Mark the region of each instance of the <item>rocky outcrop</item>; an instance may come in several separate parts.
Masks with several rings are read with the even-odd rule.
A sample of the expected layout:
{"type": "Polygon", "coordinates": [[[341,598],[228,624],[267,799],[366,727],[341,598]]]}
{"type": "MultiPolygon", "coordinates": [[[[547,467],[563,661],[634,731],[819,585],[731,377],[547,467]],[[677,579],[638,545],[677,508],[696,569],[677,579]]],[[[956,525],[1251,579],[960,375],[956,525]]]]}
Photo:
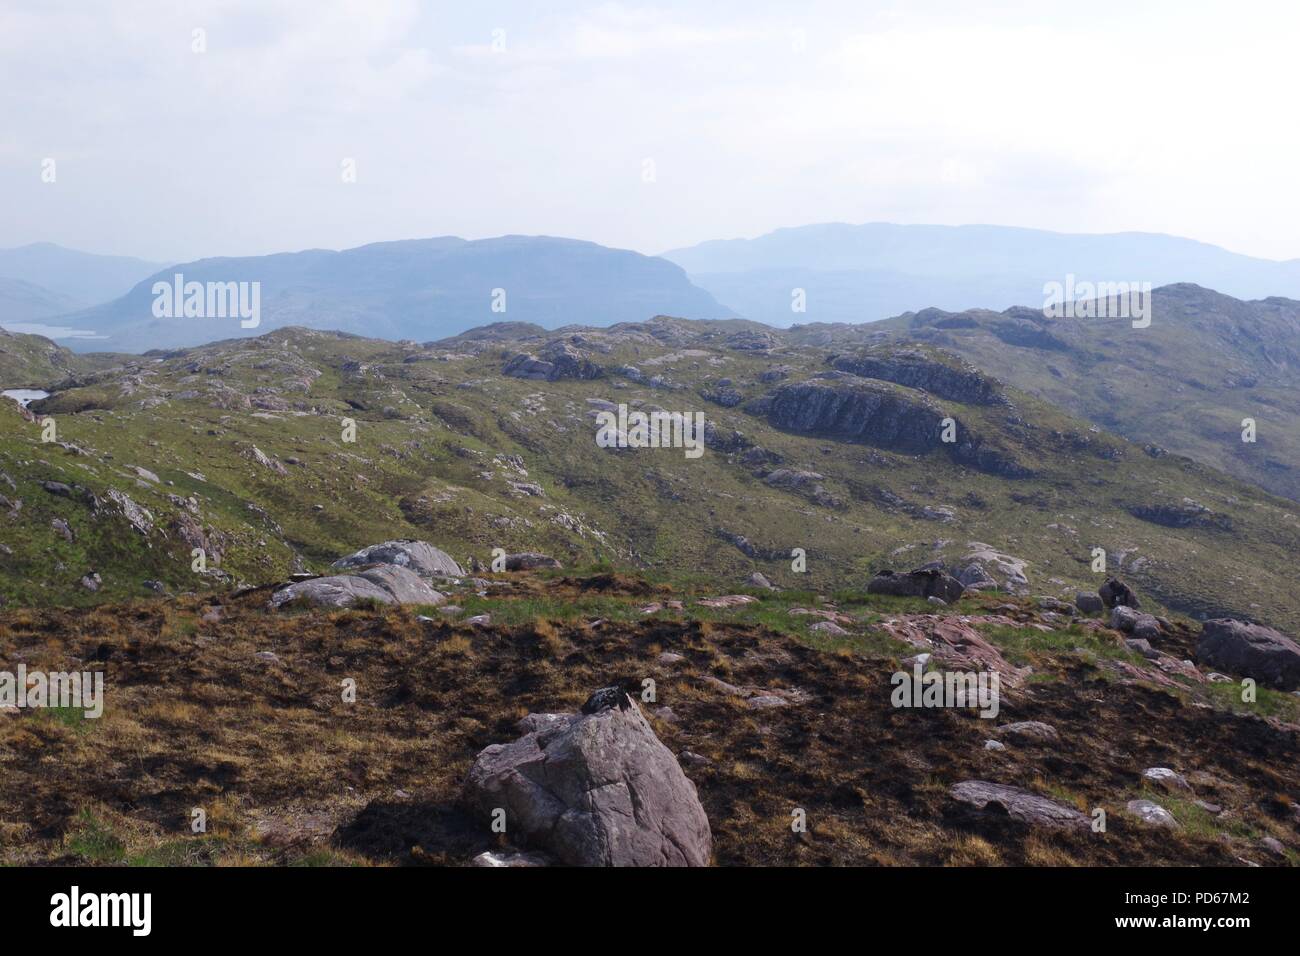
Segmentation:
{"type": "Polygon", "coordinates": [[[713,837],[695,788],[669,750],[661,743],[636,704],[623,693],[620,706],[603,706],[588,714],[531,714],[519,723],[523,736],[511,743],[491,745],[478,754],[464,785],[465,803],[488,819],[503,809],[508,838],[550,855],[562,864],[582,866],[708,866],[713,837]]]}
{"type": "Polygon", "coordinates": [[[970,365],[952,360],[951,365],[939,360],[919,349],[895,348],[869,350],[853,355],[834,356],[829,361],[834,368],[865,378],[883,380],[925,391],[942,399],[975,405],[1005,404],[1000,384],[970,365]]]}
{"type": "Polygon", "coordinates": [[[894,451],[915,454],[942,449],[958,464],[983,472],[1013,479],[1029,477],[1034,473],[1005,451],[994,447],[954,417],[953,441],[944,442],[944,420],[950,416],[919,391],[910,395],[899,387],[839,372],[829,372],[826,377],[781,385],[768,395],[744,406],[751,413],[765,416],[773,426],[784,430],[867,444],[894,451]]]}
{"type": "Polygon", "coordinates": [[[332,567],[344,569],[364,567],[377,564],[392,565],[405,568],[423,577],[435,576],[460,577],[465,576],[465,571],[450,555],[426,542],[412,539],[400,539],[387,541],[367,547],[335,561],[332,567]]]}
{"type": "Polygon", "coordinates": [[[564,379],[588,380],[602,378],[606,371],[599,365],[589,360],[580,350],[565,342],[556,341],[541,350],[539,354],[521,353],[509,359],[501,371],[504,375],[526,379],[553,381],[564,379]]]}
{"type": "Polygon", "coordinates": [[[952,603],[960,598],[965,589],[962,583],[938,568],[927,568],[904,572],[895,572],[887,570],[878,573],[868,582],[867,593],[924,598],[936,597],[948,603],[952,603]]]}
{"type": "Polygon", "coordinates": [[[1266,626],[1229,619],[1216,619],[1205,623],[1196,651],[1198,663],[1254,679],[1260,683],[1282,690],[1300,689],[1300,645],[1286,635],[1266,626]]]}
{"type": "Polygon", "coordinates": [[[328,576],[296,582],[279,589],[272,594],[270,602],[273,608],[279,608],[292,603],[299,602],[325,607],[350,607],[360,602],[370,600],[385,604],[440,604],[446,596],[432,589],[420,576],[405,568],[394,565],[377,565],[354,574],[328,576]]]}
{"type": "Polygon", "coordinates": [[[1000,551],[983,542],[969,541],[967,552],[957,564],[956,577],[969,586],[980,588],[988,587],[987,581],[992,581],[994,585],[1010,593],[1022,594],[1027,592],[1029,585],[1026,570],[1028,563],[1025,559],[1000,551]]]}
{"type": "Polygon", "coordinates": [[[765,415],[774,427],[800,433],[824,435],[909,453],[922,453],[940,446],[943,415],[940,410],[922,399],[912,400],[895,388],[853,377],[829,380],[814,380],[781,385],[764,399],[747,407],[765,415]]]}
{"type": "Polygon", "coordinates": [[[1184,498],[1181,502],[1137,505],[1130,506],[1128,510],[1135,518],[1166,527],[1177,528],[1197,528],[1209,530],[1230,531],[1232,527],[1231,521],[1227,516],[1218,514],[1189,498],[1184,498]]]}

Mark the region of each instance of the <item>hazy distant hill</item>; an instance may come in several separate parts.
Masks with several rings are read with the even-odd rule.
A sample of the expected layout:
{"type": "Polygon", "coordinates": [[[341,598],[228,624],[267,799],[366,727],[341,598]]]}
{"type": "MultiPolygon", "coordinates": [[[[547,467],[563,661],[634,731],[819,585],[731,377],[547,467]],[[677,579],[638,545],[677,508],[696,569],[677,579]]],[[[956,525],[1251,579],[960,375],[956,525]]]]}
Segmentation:
{"type": "Polygon", "coordinates": [[[316,250],[256,257],[206,259],[169,268],[141,282],[119,299],[65,318],[64,323],[108,335],[95,348],[134,350],[191,345],[235,336],[253,336],[287,325],[344,331],[393,339],[433,340],[495,321],[523,322],[552,327],[575,321],[604,325],[666,312],[692,317],[719,317],[728,313],[711,295],[691,284],[681,268],[665,260],[576,240],[546,237],[508,236],[474,241],[451,237],[379,243],[342,251],[316,250]],[[244,331],[234,318],[155,318],[152,314],[154,281],[169,281],[180,272],[187,282],[261,282],[261,325],[244,331]]]}
{"type": "MultiPolygon", "coordinates": [[[[122,295],[140,280],[162,268],[164,264],[127,257],[98,255],[69,249],[51,243],[36,243],[0,251],[0,279],[13,279],[38,286],[50,293],[65,312],[107,301],[122,295]]],[[[9,316],[0,312],[0,325],[9,316]]],[[[44,316],[59,314],[45,311],[44,316]]]]}
{"type": "Polygon", "coordinates": [[[30,322],[69,312],[82,307],[85,303],[33,283],[18,279],[0,277],[0,328],[7,328],[13,324],[30,322]]]}
{"type": "Polygon", "coordinates": [[[1067,273],[1091,281],[1150,281],[1154,287],[1187,281],[1240,298],[1261,298],[1276,295],[1300,298],[1300,260],[1276,262],[1236,254],[1215,246],[1177,237],[1140,233],[1085,235],[998,226],[867,225],[827,224],[781,229],[753,239],[716,240],[663,254],[684,268],[696,283],[746,317],[779,326],[808,322],[865,322],[930,307],[954,310],[976,307],[999,309],[1042,303],[1044,282],[1065,280],[1067,273]],[[807,312],[792,312],[792,289],[806,289],[807,312]]]}

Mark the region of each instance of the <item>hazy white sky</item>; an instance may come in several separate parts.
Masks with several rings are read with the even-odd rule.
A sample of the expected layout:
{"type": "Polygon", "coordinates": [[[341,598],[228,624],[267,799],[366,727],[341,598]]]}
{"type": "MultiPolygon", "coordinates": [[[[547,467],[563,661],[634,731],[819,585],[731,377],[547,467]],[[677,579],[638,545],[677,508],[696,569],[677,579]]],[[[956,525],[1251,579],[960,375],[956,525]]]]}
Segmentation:
{"type": "Polygon", "coordinates": [[[224,2],[0,0],[0,248],[44,239],[87,250],[178,260],[451,234],[474,238],[511,233],[573,236],[646,252],[814,222],[994,223],[1088,232],[1139,230],[1185,235],[1263,257],[1300,258],[1297,106],[1300,5],[1293,2],[925,1],[651,3],[417,2],[410,0],[228,0],[224,2]],[[342,183],[341,164],[355,159],[357,182],[342,183]],[[206,52],[193,52],[193,30],[206,30],[206,52]],[[41,181],[46,158],[55,159],[55,183],[41,181]]]}

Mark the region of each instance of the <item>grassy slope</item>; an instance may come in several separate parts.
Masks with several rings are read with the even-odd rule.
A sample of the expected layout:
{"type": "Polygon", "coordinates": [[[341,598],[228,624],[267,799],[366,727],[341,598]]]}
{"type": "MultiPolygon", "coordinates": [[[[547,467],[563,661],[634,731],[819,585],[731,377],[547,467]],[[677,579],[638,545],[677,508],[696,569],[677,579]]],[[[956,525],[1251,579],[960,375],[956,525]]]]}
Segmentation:
{"type": "Polygon", "coordinates": [[[1283,300],[1244,302],[1191,286],[1173,286],[1155,293],[1152,326],[1135,330],[1127,319],[1062,319],[1040,322],[1062,348],[1010,344],[993,331],[1005,320],[999,313],[973,311],[974,327],[940,329],[906,316],[868,327],[842,327],[832,334],[851,340],[885,331],[904,338],[920,338],[956,351],[995,376],[1140,443],[1154,443],[1290,498],[1300,500],[1300,304],[1283,300]],[[1242,442],[1242,420],[1256,419],[1257,441],[1242,442]]]}
{"type": "Polygon", "coordinates": [[[279,332],[242,344],[209,346],[88,380],[88,385],[56,394],[39,412],[56,417],[60,439],[85,449],[84,456],[39,443],[39,425],[0,405],[0,471],[14,479],[23,507],[16,518],[0,518],[9,556],[0,553],[0,591],[13,603],[90,603],[139,595],[145,578],[160,579],[176,590],[221,584],[190,573],[189,548],[174,531],[141,537],[121,519],[39,490],[39,480],[59,480],[102,493],[117,486],[155,514],[163,531],[182,508],[167,496],[196,496],[203,526],[228,538],[220,566],[239,582],[259,583],[290,571],[297,559],[318,570],[338,555],[388,537],[427,538],[461,559],[489,560],[492,547],[543,550],[571,563],[598,560],[640,565],[659,575],[739,581],[756,567],[784,586],[828,589],[861,586],[872,568],[960,556],[973,539],[1026,558],[1036,593],[1066,593],[1100,583],[1088,568],[1092,546],[1104,546],[1140,587],[1178,611],[1248,614],[1294,630],[1300,626],[1300,601],[1288,571],[1300,537],[1291,505],[1183,459],[1156,459],[1022,394],[1014,397],[1023,426],[1008,426],[1006,409],[944,405],[964,423],[1002,442],[1041,474],[1015,482],[957,467],[940,454],[912,457],[827,439],[782,433],[739,408],[723,408],[700,399],[696,389],[728,377],[748,399],[768,391],[757,375],[775,364],[794,366],[792,381],[823,369],[824,350],[789,346],[767,356],[725,348],[718,327],[683,323],[694,339],[668,344],[636,331],[583,333],[604,366],[630,363],[683,387],[659,390],[620,378],[547,383],[503,377],[499,367],[516,345],[416,347],[318,333],[279,332]],[[595,448],[587,398],[659,404],[671,410],[696,410],[784,457],[783,467],[813,469],[841,507],[820,506],[799,493],[771,488],[733,457],[712,449],[693,462],[676,450],[608,451],[595,448]],[[1229,522],[1230,530],[1172,529],[1137,519],[1130,506],[1176,503],[1192,497],[1229,522]],[[714,534],[718,528],[745,535],[762,549],[809,551],[808,575],[795,575],[785,561],[754,561],[714,534]],[[956,519],[930,522],[878,501],[881,487],[915,505],[950,505],[956,519]],[[253,445],[276,460],[300,459],[280,474],[247,458],[253,445]],[[49,528],[51,517],[64,516],[78,537],[70,546],[49,528]],[[340,419],[348,415],[359,422],[356,444],[341,442],[340,419]],[[96,595],[75,585],[92,568],[106,580],[96,595]],[[533,498],[510,489],[508,480],[536,482],[546,495],[533,498]],[[133,465],[154,471],[163,484],[142,483],[126,468],[133,465]],[[520,455],[529,475],[518,475],[498,455],[520,455]]]}

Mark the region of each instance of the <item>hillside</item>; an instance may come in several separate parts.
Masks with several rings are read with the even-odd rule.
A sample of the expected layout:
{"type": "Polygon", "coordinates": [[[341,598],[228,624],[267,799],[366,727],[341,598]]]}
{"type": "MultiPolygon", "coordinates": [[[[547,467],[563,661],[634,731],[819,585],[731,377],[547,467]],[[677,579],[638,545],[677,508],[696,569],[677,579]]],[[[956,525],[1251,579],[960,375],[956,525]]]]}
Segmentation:
{"type": "Polygon", "coordinates": [[[942,562],[987,566],[1004,588],[1068,598],[1102,579],[1090,569],[1094,547],[1107,549],[1110,573],[1122,573],[1171,613],[1255,618],[1285,629],[1300,626],[1300,600],[1289,572],[1300,536],[1294,505],[1200,465],[1118,439],[925,346],[850,351],[786,343],[751,323],[700,323],[664,318],[603,329],[510,327],[422,346],[299,329],[129,360],[119,368],[79,375],[25,415],[15,404],[0,402],[0,504],[7,512],[0,592],[11,605],[86,604],[280,579],[293,570],[316,569],[364,544],[403,537],[429,539],[462,561],[490,562],[492,549],[544,551],[567,564],[608,561],[662,575],[739,583],[757,569],[785,588],[861,587],[874,570],[942,562]],[[706,414],[707,451],[691,458],[681,449],[597,448],[595,415],[618,405],[706,414]],[[59,445],[42,445],[38,418],[57,422],[59,445]],[[792,570],[792,550],[806,552],[806,574],[792,570]],[[209,557],[205,572],[191,570],[196,547],[209,557]],[[954,418],[953,443],[943,442],[944,419],[954,418]],[[344,419],[355,420],[355,442],[345,442],[344,419]]]}
{"type": "Polygon", "coordinates": [[[1166,235],[1135,233],[1089,235],[987,225],[958,226],[832,223],[780,229],[752,239],[714,240],[663,253],[664,257],[682,266],[696,283],[746,317],[780,327],[809,322],[870,322],[931,307],[956,310],[977,307],[997,309],[1042,303],[1044,284],[1074,274],[1081,280],[1147,282],[1155,286],[1190,282],[1241,298],[1284,296],[1300,300],[1300,261],[1275,262],[1236,254],[1212,245],[1166,235]],[[807,312],[791,312],[791,295],[794,288],[805,289],[807,312]]]}
{"type": "Polygon", "coordinates": [[[121,358],[110,353],[77,354],[49,339],[39,335],[12,333],[0,327],[0,389],[27,387],[53,388],[70,375],[118,365],[121,358]]]}
{"type": "Polygon", "coordinates": [[[691,284],[681,269],[668,261],[581,241],[547,237],[506,236],[472,242],[454,237],[379,243],[341,251],[316,250],[257,257],[205,259],[168,268],[145,279],[117,300],[65,317],[66,324],[99,332],[108,338],[92,347],[128,351],[188,346],[233,336],[256,336],[279,327],[294,325],[398,339],[428,340],[455,334],[496,320],[556,327],[575,315],[589,316],[593,322],[611,324],[664,310],[699,318],[721,317],[728,312],[707,293],[691,284]],[[243,330],[239,318],[154,318],[154,282],[172,283],[179,272],[186,282],[260,282],[260,324],[243,330]]]}
{"type": "Polygon", "coordinates": [[[1120,435],[1192,458],[1291,499],[1300,500],[1300,301],[1276,298],[1246,302],[1190,285],[1177,285],[1155,290],[1151,327],[1135,329],[1127,319],[1047,319],[1040,310],[1017,308],[998,313],[976,310],[954,314],[935,309],[912,313],[866,328],[808,326],[791,332],[794,340],[846,346],[869,341],[918,341],[956,352],[993,375],[1120,435]],[[1256,442],[1242,442],[1243,419],[1256,422],[1256,442]]]}
{"type": "Polygon", "coordinates": [[[949,611],[877,594],[756,591],[737,607],[709,607],[718,590],[675,589],[633,576],[552,572],[484,575],[445,584],[445,605],[273,612],[266,609],[266,593],[135,601],[90,611],[0,610],[0,656],[51,670],[73,659],[104,675],[108,701],[97,720],[67,708],[0,716],[0,863],[7,865],[466,865],[487,852],[503,858],[522,842],[512,826],[501,836],[463,798],[466,775],[483,749],[518,736],[520,722],[578,710],[592,689],[614,682],[636,689],[653,680],[654,700],[637,702],[668,760],[680,764],[712,830],[710,861],[718,865],[1296,865],[1300,742],[1296,697],[1262,688],[1257,702],[1242,703],[1240,689],[1188,665],[1172,675],[1161,668],[1193,653],[1193,634],[1180,626],[1164,637],[1158,661],[1143,658],[1094,618],[1067,621],[1006,595],[971,596],[949,611]],[[994,667],[1004,674],[999,712],[990,720],[962,708],[898,709],[891,701],[894,680],[931,642],[938,667],[994,667]],[[356,682],[355,702],[339,694],[348,678],[356,682]],[[205,812],[203,831],[192,830],[196,809],[205,812]],[[801,811],[807,832],[791,825],[801,811]]]}

